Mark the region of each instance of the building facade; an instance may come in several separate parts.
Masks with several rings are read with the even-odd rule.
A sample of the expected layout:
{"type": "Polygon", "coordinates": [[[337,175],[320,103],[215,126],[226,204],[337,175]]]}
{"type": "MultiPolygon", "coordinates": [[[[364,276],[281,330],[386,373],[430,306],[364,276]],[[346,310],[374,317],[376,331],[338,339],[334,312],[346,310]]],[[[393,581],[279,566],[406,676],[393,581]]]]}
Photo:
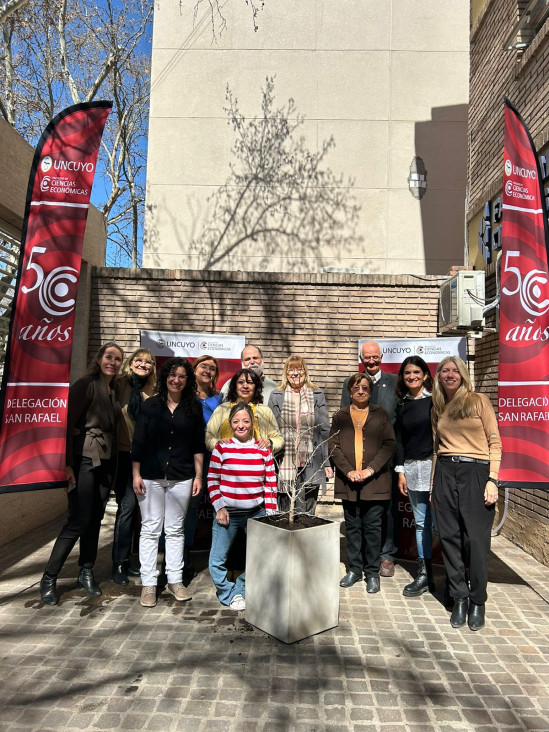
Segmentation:
{"type": "MultiPolygon", "coordinates": [[[[222,6],[228,26],[221,34],[219,24],[213,30],[209,15],[193,18],[194,4],[159,1],[155,4],[144,255],[143,266],[167,268],[314,272],[349,268],[364,273],[443,274],[464,260],[464,202],[466,185],[469,3],[465,0],[351,0],[342,4],[316,0],[297,4],[289,0],[267,0],[257,17],[258,31],[253,30],[249,5],[242,0],[232,0],[222,6]],[[239,110],[247,119],[261,114],[261,90],[268,76],[274,77],[277,108],[291,98],[304,121],[297,132],[314,153],[333,135],[335,145],[324,161],[359,207],[358,224],[353,234],[304,248],[285,246],[285,234],[267,244],[260,238],[223,241],[212,258],[212,242],[200,239],[205,227],[213,225],[213,195],[229,178],[230,164],[240,165],[231,152],[235,136],[225,114],[227,84],[238,101],[239,110]]],[[[223,231],[230,211],[214,222],[223,231]]]]}
{"type": "MultiPolygon", "coordinates": [[[[468,244],[468,264],[487,271],[488,299],[495,297],[495,271],[497,255],[500,248],[501,198],[503,175],[504,96],[508,97],[521,114],[529,129],[541,158],[549,147],[549,7],[537,0],[474,0],[471,4],[471,69],[468,135],[470,148],[468,174],[467,221],[468,244]]],[[[537,489],[533,483],[528,490],[511,489],[509,496],[509,513],[502,530],[505,535],[545,564],[549,564],[549,491],[537,489]]],[[[476,343],[475,380],[477,388],[490,394],[495,404],[497,395],[498,333],[486,335],[476,343]]],[[[497,331],[498,320],[493,312],[486,323],[497,331]]],[[[544,185],[548,196],[549,180],[545,172],[544,185]]]]}

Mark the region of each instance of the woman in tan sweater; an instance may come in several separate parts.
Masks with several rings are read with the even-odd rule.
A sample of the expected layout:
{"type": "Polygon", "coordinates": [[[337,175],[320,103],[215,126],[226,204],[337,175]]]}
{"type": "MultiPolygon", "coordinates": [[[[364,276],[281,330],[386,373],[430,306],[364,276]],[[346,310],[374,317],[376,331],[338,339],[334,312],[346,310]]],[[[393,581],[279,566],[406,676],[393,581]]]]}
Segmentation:
{"type": "Polygon", "coordinates": [[[448,357],[441,361],[436,372],[433,393],[433,420],[435,463],[433,474],[432,497],[436,513],[444,562],[449,580],[450,593],[454,599],[454,607],[450,619],[452,627],[458,628],[464,625],[467,619],[470,630],[479,630],[484,626],[488,563],[495,504],[498,496],[498,475],[501,458],[501,443],[494,409],[486,396],[474,392],[465,363],[457,357],[448,357]],[[465,566],[462,556],[462,545],[466,535],[470,549],[470,587],[467,582],[465,566]]]}

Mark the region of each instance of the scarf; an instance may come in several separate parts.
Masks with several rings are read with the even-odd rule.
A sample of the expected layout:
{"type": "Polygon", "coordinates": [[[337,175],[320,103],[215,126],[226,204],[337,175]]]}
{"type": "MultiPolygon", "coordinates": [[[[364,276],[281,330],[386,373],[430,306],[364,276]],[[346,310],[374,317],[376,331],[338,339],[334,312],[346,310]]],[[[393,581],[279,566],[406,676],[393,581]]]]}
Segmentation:
{"type": "Polygon", "coordinates": [[[284,440],[284,454],[279,473],[280,480],[286,484],[285,491],[295,481],[299,468],[306,466],[313,453],[314,409],[314,394],[312,388],[304,386],[296,394],[289,385],[285,390],[281,413],[280,430],[284,440]]]}
{"type": "Polygon", "coordinates": [[[131,419],[135,422],[139,413],[142,401],[142,396],[141,391],[145,386],[149,376],[140,377],[131,371],[130,380],[131,391],[128,404],[128,413],[131,419]]]}

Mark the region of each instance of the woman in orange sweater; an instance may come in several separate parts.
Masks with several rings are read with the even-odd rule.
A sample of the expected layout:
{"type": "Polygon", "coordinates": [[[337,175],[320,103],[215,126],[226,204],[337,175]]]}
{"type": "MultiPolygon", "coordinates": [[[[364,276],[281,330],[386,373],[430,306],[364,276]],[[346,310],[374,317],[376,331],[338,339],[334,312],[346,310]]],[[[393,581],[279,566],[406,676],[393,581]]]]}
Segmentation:
{"type": "Polygon", "coordinates": [[[501,443],[494,409],[486,396],[474,392],[465,362],[457,357],[447,357],[440,362],[435,375],[432,416],[435,439],[435,467],[433,475],[432,497],[436,513],[444,562],[449,580],[450,593],[455,601],[450,620],[453,628],[463,627],[467,619],[470,630],[479,630],[484,626],[488,563],[495,504],[498,496],[498,475],[501,458],[501,443]],[[464,533],[468,540],[470,551],[470,586],[468,586],[462,552],[464,533]]]}

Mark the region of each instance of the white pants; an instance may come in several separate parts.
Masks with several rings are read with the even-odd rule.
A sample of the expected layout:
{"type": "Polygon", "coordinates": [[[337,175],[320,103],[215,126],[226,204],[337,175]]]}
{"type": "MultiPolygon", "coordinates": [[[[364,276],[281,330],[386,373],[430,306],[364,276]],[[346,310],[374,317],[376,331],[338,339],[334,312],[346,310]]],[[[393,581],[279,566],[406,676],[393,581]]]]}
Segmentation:
{"type": "Polygon", "coordinates": [[[143,586],[156,586],[159,572],[157,568],[158,552],[158,544],[163,526],[165,533],[165,555],[167,579],[170,584],[182,582],[184,538],[184,521],[191,495],[193,479],[182,481],[170,480],[154,480],[144,479],[146,491],[144,496],[138,496],[142,522],[139,549],[139,555],[141,566],[141,581],[143,586]]]}

